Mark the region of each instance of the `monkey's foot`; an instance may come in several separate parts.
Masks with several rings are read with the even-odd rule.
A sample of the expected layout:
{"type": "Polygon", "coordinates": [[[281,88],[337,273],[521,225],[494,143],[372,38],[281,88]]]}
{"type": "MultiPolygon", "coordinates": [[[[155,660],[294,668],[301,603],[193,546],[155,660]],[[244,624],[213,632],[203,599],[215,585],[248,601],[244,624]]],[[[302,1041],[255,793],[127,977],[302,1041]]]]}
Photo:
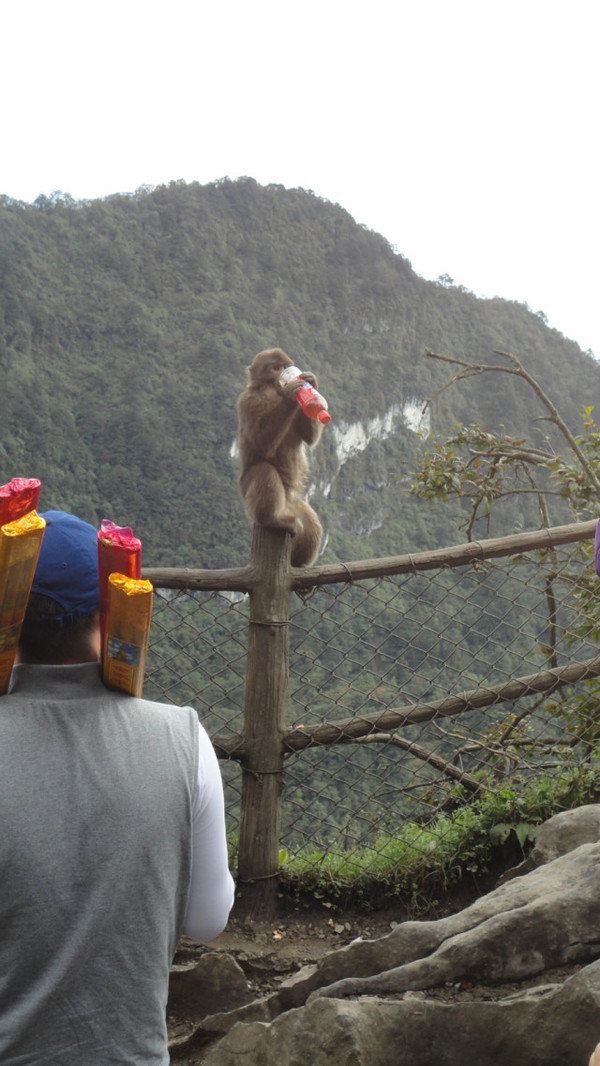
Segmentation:
{"type": "Polygon", "coordinates": [[[283,529],[293,537],[303,532],[304,527],[302,521],[297,517],[293,515],[284,515],[268,524],[274,528],[283,529]]]}

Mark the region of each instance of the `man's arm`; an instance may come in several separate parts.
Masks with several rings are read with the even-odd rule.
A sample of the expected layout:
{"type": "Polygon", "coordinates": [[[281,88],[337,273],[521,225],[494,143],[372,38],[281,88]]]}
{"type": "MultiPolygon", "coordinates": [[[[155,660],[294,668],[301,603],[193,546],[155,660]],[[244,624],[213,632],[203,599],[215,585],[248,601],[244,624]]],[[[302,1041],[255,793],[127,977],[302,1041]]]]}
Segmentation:
{"type": "Polygon", "coordinates": [[[218,760],[205,729],[200,724],[199,741],[198,787],[192,811],[192,866],[190,890],[183,931],[186,936],[201,942],[209,942],[225,928],[234,898],[234,883],[228,868],[228,858],[225,825],[223,787],[218,760]]]}

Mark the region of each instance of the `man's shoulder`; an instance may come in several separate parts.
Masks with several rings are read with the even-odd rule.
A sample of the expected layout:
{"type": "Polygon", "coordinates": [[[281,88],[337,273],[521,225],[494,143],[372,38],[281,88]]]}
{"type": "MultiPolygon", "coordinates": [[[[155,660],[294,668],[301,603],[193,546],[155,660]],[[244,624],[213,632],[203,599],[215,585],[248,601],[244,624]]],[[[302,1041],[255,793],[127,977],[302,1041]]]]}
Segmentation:
{"type": "Polygon", "coordinates": [[[142,713],[159,715],[164,717],[189,719],[190,717],[197,720],[197,712],[190,706],[183,706],[161,701],[156,701],[141,697],[124,697],[129,704],[135,704],[142,713]]]}

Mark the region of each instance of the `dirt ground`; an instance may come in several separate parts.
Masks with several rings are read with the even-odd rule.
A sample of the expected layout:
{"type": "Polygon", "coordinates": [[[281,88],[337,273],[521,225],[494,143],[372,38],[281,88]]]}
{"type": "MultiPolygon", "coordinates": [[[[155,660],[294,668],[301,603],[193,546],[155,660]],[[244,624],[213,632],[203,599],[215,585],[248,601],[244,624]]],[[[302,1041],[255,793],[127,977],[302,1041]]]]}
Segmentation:
{"type": "MultiPolygon", "coordinates": [[[[207,947],[183,938],[174,961],[177,966],[195,963],[204,953],[217,951],[232,955],[243,970],[253,993],[257,998],[276,990],[281,981],[307,964],[316,962],[326,954],[339,948],[360,936],[368,940],[388,934],[398,920],[396,909],[366,913],[351,911],[331,911],[322,906],[309,910],[301,906],[296,910],[287,908],[273,922],[257,921],[248,924],[232,916],[225,931],[207,947]]],[[[193,1028],[198,1019],[178,1017],[173,1015],[168,1017],[170,1038],[179,1039],[193,1028]]],[[[195,1064],[203,1060],[192,1058],[188,1061],[195,1064]]],[[[189,1060],[177,1059],[184,1064],[189,1060]]]]}
{"type": "MultiPolygon", "coordinates": [[[[217,951],[232,955],[244,972],[252,993],[257,999],[276,990],[281,982],[305,965],[316,962],[326,954],[339,948],[357,938],[372,939],[387,935],[400,918],[398,908],[369,912],[331,910],[323,906],[311,908],[300,906],[296,909],[286,907],[274,922],[255,921],[251,924],[232,917],[225,931],[208,946],[199,945],[184,938],[181,942],[174,961],[177,966],[195,963],[204,953],[217,951]]],[[[177,1042],[191,1033],[201,1019],[170,1012],[167,1019],[170,1040],[177,1042]]],[[[176,1062],[182,1066],[200,1066],[204,1057],[199,1049],[187,1055],[177,1052],[176,1062]]]]}
{"type": "MultiPolygon", "coordinates": [[[[195,963],[206,951],[218,951],[232,955],[243,970],[253,995],[258,998],[276,990],[281,982],[305,965],[316,962],[326,954],[348,944],[357,937],[373,939],[387,935],[397,923],[407,919],[398,905],[370,912],[350,909],[333,911],[323,906],[308,907],[288,905],[274,922],[255,921],[252,925],[231,917],[227,928],[208,948],[183,939],[174,963],[181,965],[195,963]]],[[[472,1000],[498,1000],[524,988],[560,982],[578,970],[578,965],[547,972],[539,977],[518,983],[486,987],[460,982],[415,994],[449,1002],[472,1000]]],[[[456,893],[442,904],[437,913],[427,916],[431,919],[462,909],[483,893],[471,888],[456,893]]],[[[191,1033],[201,1019],[170,1013],[168,1017],[169,1038],[177,1042],[191,1033]]],[[[175,1061],[182,1066],[202,1066],[203,1052],[199,1049],[186,1053],[177,1052],[175,1061]]]]}

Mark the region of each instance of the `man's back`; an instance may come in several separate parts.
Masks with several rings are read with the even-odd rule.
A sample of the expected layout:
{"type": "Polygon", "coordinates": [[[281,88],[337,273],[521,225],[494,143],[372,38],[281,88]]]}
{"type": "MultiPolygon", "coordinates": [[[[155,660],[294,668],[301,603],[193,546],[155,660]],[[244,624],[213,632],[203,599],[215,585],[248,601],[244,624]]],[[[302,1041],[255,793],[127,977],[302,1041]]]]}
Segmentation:
{"type": "Polygon", "coordinates": [[[103,687],[96,663],[73,666],[18,666],[10,695],[0,698],[0,868],[3,883],[0,895],[0,1062],[5,1066],[110,1066],[156,1066],[166,1064],[165,1002],[169,968],[182,928],[190,884],[192,807],[198,775],[198,724],[195,712],[119,696],[103,687]]]}

